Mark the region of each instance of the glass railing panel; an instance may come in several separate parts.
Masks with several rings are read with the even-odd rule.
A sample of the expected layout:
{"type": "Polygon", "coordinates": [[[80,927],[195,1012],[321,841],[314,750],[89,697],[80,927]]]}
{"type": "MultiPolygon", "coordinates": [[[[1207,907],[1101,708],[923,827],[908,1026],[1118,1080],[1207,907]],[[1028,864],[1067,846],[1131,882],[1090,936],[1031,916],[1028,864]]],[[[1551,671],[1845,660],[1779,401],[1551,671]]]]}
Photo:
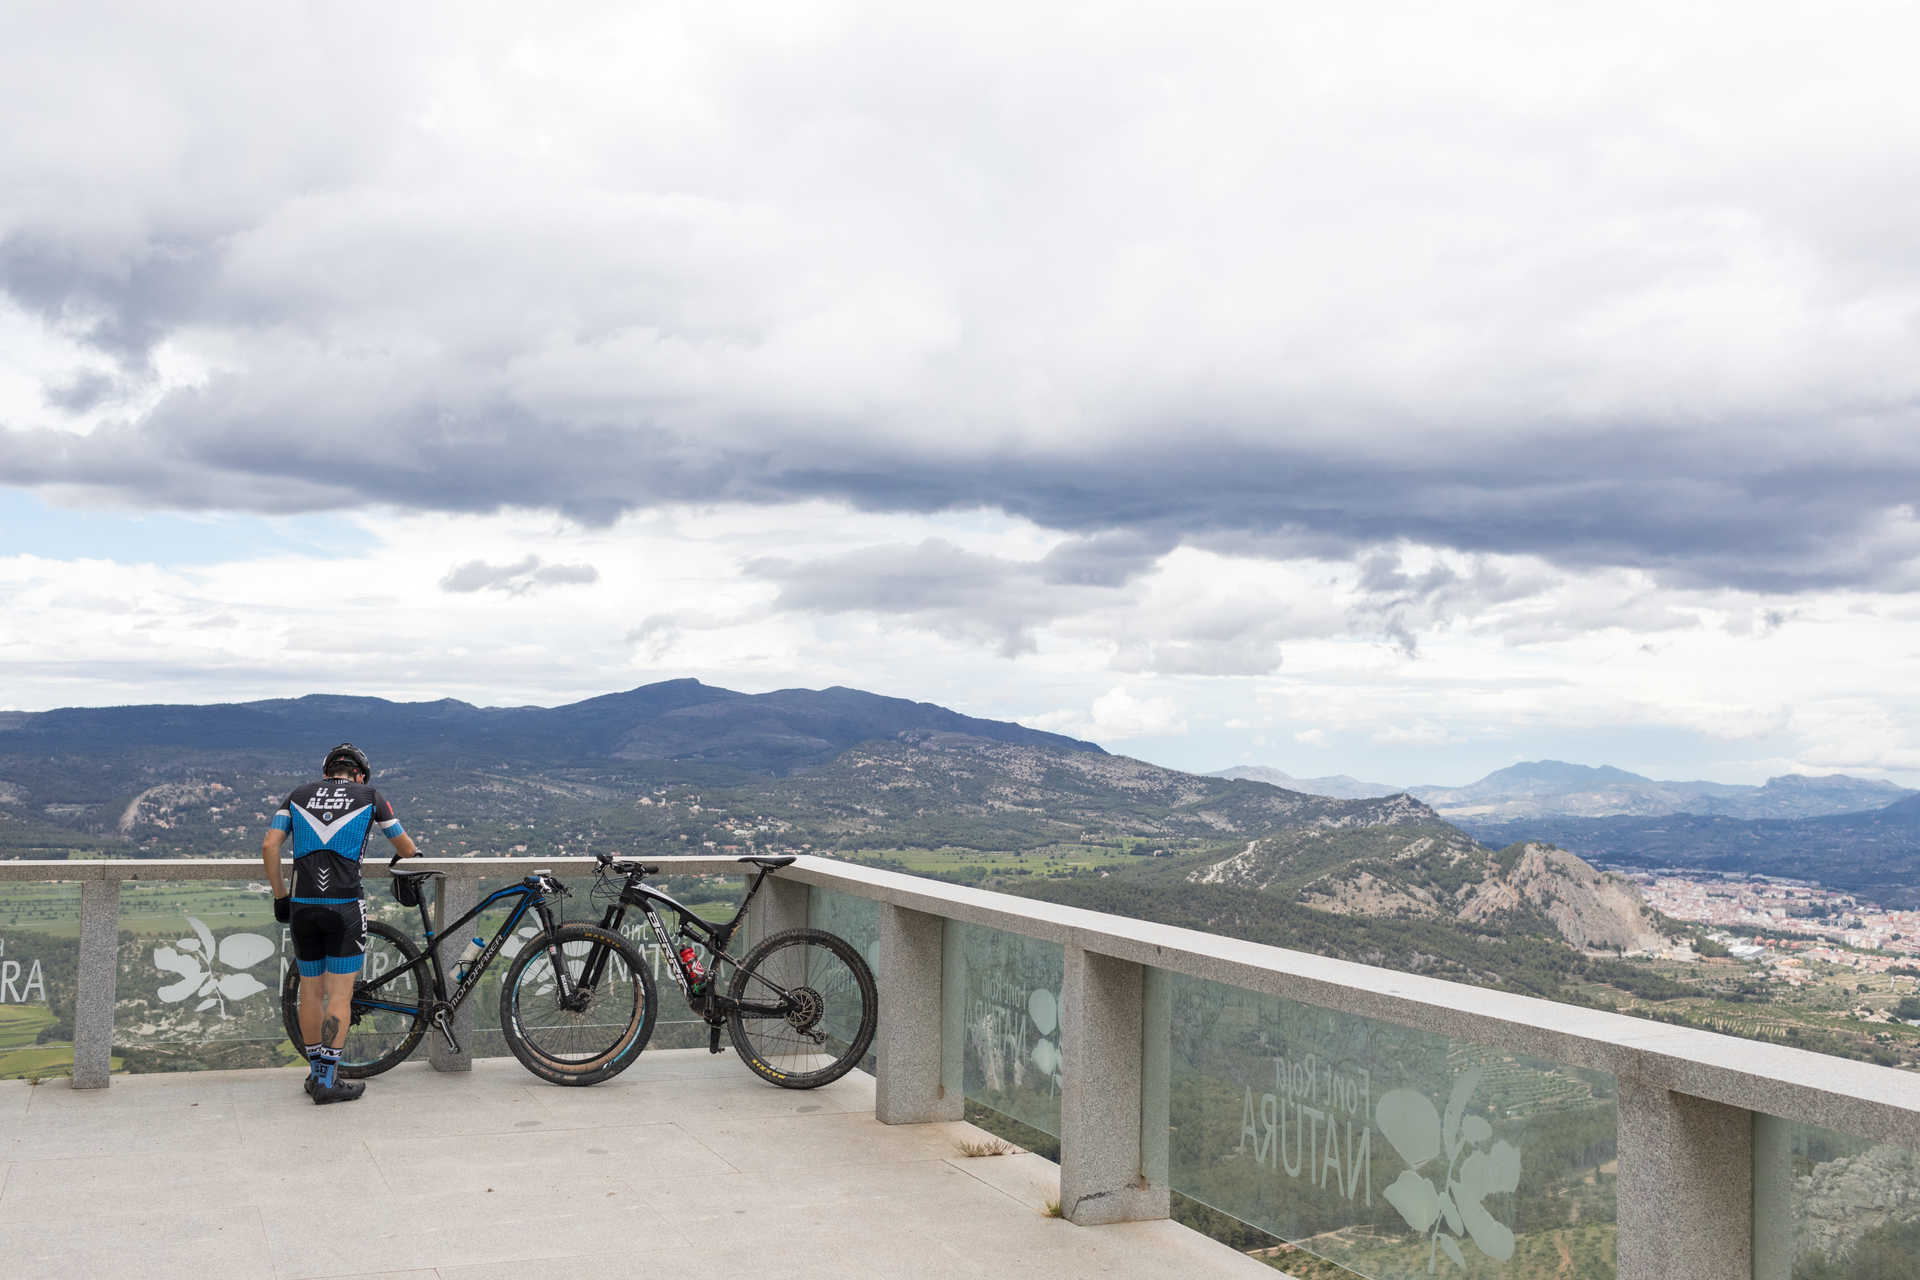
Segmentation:
{"type": "Polygon", "coordinates": [[[878,958],[879,904],[874,901],[817,887],[809,887],[808,926],[824,930],[849,941],[868,963],[869,967],[876,967],[878,958]]]}
{"type": "MultiPolygon", "coordinates": [[[[73,1020],[80,913],[80,884],[69,882],[0,881],[0,1079],[31,1079],[71,1075],[73,1058],[73,1020]]],[[[117,1057],[112,1065],[117,1070],[123,1065],[117,1057]]]]}
{"type": "MultiPolygon", "coordinates": [[[[874,901],[810,886],[808,898],[808,926],[836,935],[849,943],[875,973],[877,982],[878,963],[879,904],[874,901]]],[[[841,1000],[831,1003],[827,1013],[828,1031],[843,1041],[850,1041],[857,1032],[858,1003],[841,1000]]],[[[873,1072],[877,1056],[870,1050],[860,1064],[862,1069],[873,1072]]]]}
{"type": "Polygon", "coordinates": [[[1316,1276],[1397,1280],[1446,1275],[1502,1280],[1552,1276],[1572,1280],[1612,1280],[1615,1274],[1616,1083],[1611,1075],[1491,1050],[1458,1040],[1169,974],[1169,1182],[1175,1193],[1292,1245],[1274,1258],[1275,1266],[1316,1276]]]}
{"type": "Polygon", "coordinates": [[[1920,1275],[1920,1152],[1901,1146],[1873,1142],[1813,1125],[1756,1116],[1756,1280],[1907,1280],[1920,1275]]]}
{"type": "Polygon", "coordinates": [[[124,881],[120,887],[113,1053],[117,1066],[136,1073],[276,1066],[297,1062],[300,1055],[286,1037],[279,996],[293,958],[285,927],[274,921],[270,886],[263,880],[124,881]]]}
{"type": "MultiPolygon", "coordinates": [[[[964,1029],[963,1090],[970,1108],[983,1108],[1057,1140],[1060,1134],[1060,1094],[1063,1068],[1061,995],[1064,975],[1064,950],[1059,944],[1030,939],[980,926],[949,921],[946,926],[947,972],[960,1001],[959,1013],[964,1029]]],[[[1028,1146],[1040,1146],[1016,1131],[1010,1136],[1028,1146]]]]}

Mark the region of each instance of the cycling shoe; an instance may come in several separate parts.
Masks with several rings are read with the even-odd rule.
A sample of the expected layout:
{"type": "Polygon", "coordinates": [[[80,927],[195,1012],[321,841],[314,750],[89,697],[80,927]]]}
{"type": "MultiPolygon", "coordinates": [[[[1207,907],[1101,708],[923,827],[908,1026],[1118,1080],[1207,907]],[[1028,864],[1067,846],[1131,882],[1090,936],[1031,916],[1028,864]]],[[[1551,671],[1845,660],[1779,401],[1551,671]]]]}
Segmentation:
{"type": "Polygon", "coordinates": [[[365,1086],[363,1082],[336,1080],[332,1085],[315,1084],[308,1090],[316,1105],[322,1105],[335,1102],[350,1101],[360,1098],[364,1092],[365,1086]]]}

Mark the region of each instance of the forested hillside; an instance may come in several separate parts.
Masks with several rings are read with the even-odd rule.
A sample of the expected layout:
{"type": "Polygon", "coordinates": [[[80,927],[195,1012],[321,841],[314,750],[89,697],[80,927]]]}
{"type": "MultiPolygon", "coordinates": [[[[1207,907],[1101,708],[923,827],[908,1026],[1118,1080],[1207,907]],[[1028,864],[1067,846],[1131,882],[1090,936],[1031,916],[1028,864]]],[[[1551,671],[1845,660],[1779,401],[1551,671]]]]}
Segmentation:
{"type": "MultiPolygon", "coordinates": [[[[1823,1005],[1805,1018],[1748,1012],[1766,993],[1751,970],[1728,959],[1700,960],[1690,947],[1700,936],[1648,912],[1634,887],[1537,838],[1515,842],[1477,840],[1407,794],[1341,801],[1247,780],[1198,776],[1103,752],[1094,745],[847,689],[745,696],[683,680],[549,710],[319,698],[221,708],[130,708],[8,718],[0,728],[0,857],[253,857],[270,812],[334,741],[350,737],[373,753],[379,785],[426,852],[442,856],[790,852],[826,854],[1393,967],[1901,1062],[1920,1052],[1900,1024],[1864,1025],[1823,1005]]],[[[1897,828],[1901,805],[1874,818],[1897,828]]]]}

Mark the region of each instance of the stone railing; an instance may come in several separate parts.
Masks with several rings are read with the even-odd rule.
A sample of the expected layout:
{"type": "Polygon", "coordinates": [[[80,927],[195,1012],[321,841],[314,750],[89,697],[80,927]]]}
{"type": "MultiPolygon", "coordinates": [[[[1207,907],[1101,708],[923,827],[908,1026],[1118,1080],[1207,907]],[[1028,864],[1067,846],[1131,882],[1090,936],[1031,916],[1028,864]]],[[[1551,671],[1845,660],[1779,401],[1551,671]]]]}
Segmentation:
{"type": "MultiPolygon", "coordinates": [[[[1061,948],[1058,1102],[1061,1201],[1064,1214],[1083,1225],[1166,1216],[1169,1204],[1169,981],[1197,980],[1515,1055],[1609,1074],[1617,1084],[1617,1275],[1632,1280],[1786,1280],[1792,1264],[1793,1178],[1786,1141],[1790,1124],[1816,1125],[1876,1142],[1920,1149],[1920,1077],[1902,1071],[1599,1011],[806,856],[768,880],[755,906],[756,932],[806,923],[816,891],[875,904],[881,1017],[876,1046],[876,1115],[887,1124],[959,1119],[965,1102],[958,1065],[966,1033],[955,985],[954,926],[972,926],[1061,948]]],[[[80,933],[74,1033],[74,1088],[105,1087],[112,1053],[120,885],[138,881],[260,880],[257,862],[210,860],[0,862],[0,879],[80,882],[80,933]]],[[[537,865],[565,877],[590,873],[589,859],[420,859],[414,866],[448,872],[440,911],[457,915],[475,901],[479,879],[513,875],[537,865]]],[[[736,858],[658,858],[670,874],[741,874],[736,858]]],[[[435,1048],[435,1066],[456,1071],[466,1065],[435,1048]]],[[[1902,1192],[1920,1202],[1920,1185],[1902,1192]]]]}

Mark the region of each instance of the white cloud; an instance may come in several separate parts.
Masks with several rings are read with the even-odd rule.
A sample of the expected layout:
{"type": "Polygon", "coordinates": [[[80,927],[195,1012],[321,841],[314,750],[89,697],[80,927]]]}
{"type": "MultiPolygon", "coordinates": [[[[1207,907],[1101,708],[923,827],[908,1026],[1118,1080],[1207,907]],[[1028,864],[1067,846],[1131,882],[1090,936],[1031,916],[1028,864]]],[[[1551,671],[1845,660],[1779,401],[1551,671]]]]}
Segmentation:
{"type": "Polygon", "coordinates": [[[1141,696],[1124,687],[1116,687],[1094,699],[1091,708],[1091,728],[1096,737],[1117,740],[1181,733],[1188,727],[1174,699],[1164,696],[1141,696]]]}
{"type": "MultiPolygon", "coordinates": [[[[1920,122],[1905,88],[1912,16],[1844,9],[1823,13],[1817,45],[1845,74],[1810,69],[1800,10],[1761,3],[1729,22],[1643,3],[1540,15],[1503,0],[1459,8],[1363,3],[1315,13],[1235,2],[1048,11],[991,2],[962,12],[879,5],[573,6],[563,20],[510,6],[260,6],[216,19],[106,3],[45,7],[16,23],[0,56],[14,128],[0,130],[0,287],[12,298],[0,349],[0,480],[96,485],[143,502],[191,506],[406,502],[477,513],[525,503],[600,521],[666,503],[835,499],[869,510],[948,511],[991,504],[1049,527],[1222,548],[1249,539],[1353,557],[1391,544],[1536,555],[1557,566],[1641,566],[1660,579],[1801,591],[1832,583],[1910,583],[1920,538],[1907,505],[1920,476],[1919,272],[1900,210],[1920,189],[1920,122]],[[323,473],[316,439],[380,455],[370,474],[323,473]],[[112,401],[80,412],[80,382],[112,369],[112,401]]],[[[1268,640],[1237,650],[1171,639],[1125,660],[1143,672],[1271,670],[1268,640]]],[[[1405,647],[1459,603],[1411,572],[1412,599],[1374,601],[1381,635],[1405,647]]]]}
{"type": "Polygon", "coordinates": [[[1914,15],[1862,7],[1823,11],[1816,40],[1793,5],[1715,9],[1361,3],[1322,11],[1212,1],[1110,7],[811,5],[299,6],[274,0],[236,14],[82,2],[24,13],[1,48],[0,483],[183,509],[354,511],[377,545],[319,560],[245,544],[206,569],[28,556],[0,538],[0,649],[17,706],[298,692],[319,678],[356,692],[550,701],[675,674],[749,688],[844,682],[1119,739],[1188,735],[1191,765],[1211,765],[1220,731],[1321,749],[1433,750],[1453,768],[1539,741],[1614,743],[1642,731],[1727,760],[1912,770],[1920,719],[1911,594],[1920,583],[1919,268],[1906,215],[1920,193],[1920,98],[1908,91],[1914,15]]]}
{"type": "Polygon", "coordinates": [[[599,574],[595,566],[584,564],[546,564],[537,555],[529,555],[511,564],[493,565],[481,560],[471,560],[450,568],[438,583],[441,590],[454,593],[469,593],[485,590],[493,590],[518,595],[547,587],[590,584],[598,580],[599,574]]]}

